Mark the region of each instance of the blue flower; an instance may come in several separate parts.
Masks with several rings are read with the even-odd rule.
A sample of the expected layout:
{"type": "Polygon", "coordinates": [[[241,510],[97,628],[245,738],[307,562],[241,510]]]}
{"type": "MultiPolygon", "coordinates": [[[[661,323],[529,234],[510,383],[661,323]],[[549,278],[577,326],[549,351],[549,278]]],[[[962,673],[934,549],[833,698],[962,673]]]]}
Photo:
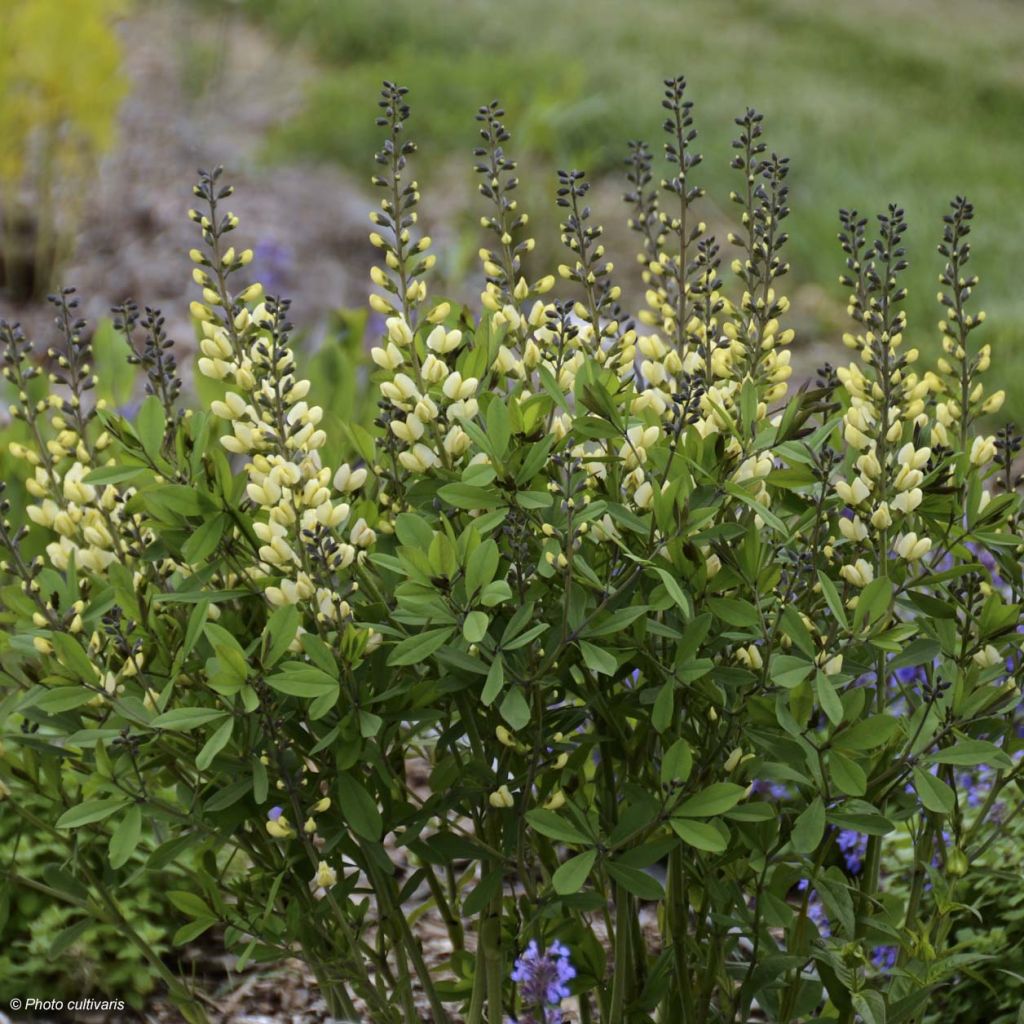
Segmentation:
{"type": "Polygon", "coordinates": [[[850,874],[856,874],[860,871],[866,851],[867,843],[867,835],[850,829],[843,829],[838,834],[837,843],[845,861],[846,867],[850,874]]]}
{"type": "Polygon", "coordinates": [[[569,949],[555,940],[542,955],[535,940],[531,940],[523,954],[515,962],[510,979],[519,986],[520,996],[525,1012],[518,1020],[518,1024],[562,1024],[561,1001],[570,995],[568,983],[577,975],[571,963],[569,949]]]}
{"type": "MultiPolygon", "coordinates": [[[[831,937],[830,922],[821,899],[816,890],[812,889],[808,897],[807,908],[807,918],[814,923],[822,937],[831,937]]],[[[804,892],[809,886],[809,880],[801,879],[797,884],[798,891],[804,892]]]]}
{"type": "Polygon", "coordinates": [[[889,945],[882,945],[874,948],[871,955],[871,962],[880,970],[885,971],[892,970],[896,965],[898,954],[898,947],[889,945]]]}

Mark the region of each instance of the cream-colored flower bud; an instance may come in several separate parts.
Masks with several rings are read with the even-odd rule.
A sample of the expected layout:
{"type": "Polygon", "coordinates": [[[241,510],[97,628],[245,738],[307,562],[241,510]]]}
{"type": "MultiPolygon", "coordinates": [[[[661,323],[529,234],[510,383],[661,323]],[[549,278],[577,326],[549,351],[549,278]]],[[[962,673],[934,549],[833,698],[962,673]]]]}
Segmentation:
{"type": "Polygon", "coordinates": [[[867,586],[874,578],[874,569],[864,558],[857,559],[855,563],[843,565],[840,570],[840,575],[853,586],[860,588],[867,586]]]}
{"type": "Polygon", "coordinates": [[[337,871],[326,862],[320,861],[318,865],[315,878],[315,882],[318,887],[325,889],[331,889],[337,882],[337,871]]]}
{"type": "Polygon", "coordinates": [[[970,461],[973,466],[983,466],[990,462],[994,458],[997,453],[994,437],[990,436],[986,437],[979,436],[974,438],[970,452],[970,461]]]}
{"type": "Polygon", "coordinates": [[[992,414],[998,412],[1002,407],[1004,403],[1006,395],[1005,391],[999,390],[988,397],[982,404],[981,411],[986,414],[992,414]]]}
{"type": "Polygon", "coordinates": [[[973,655],[973,661],[983,668],[995,666],[1002,662],[1002,658],[998,650],[993,645],[989,644],[984,647],[973,655]]]}
{"type": "Polygon", "coordinates": [[[848,540],[858,542],[865,540],[868,532],[867,528],[859,516],[855,516],[852,520],[842,516],[838,521],[838,527],[843,536],[848,540]]]}
{"type": "Polygon", "coordinates": [[[928,536],[919,538],[915,532],[909,532],[897,538],[894,546],[898,555],[908,561],[917,561],[931,550],[932,542],[928,536]]]}
{"type": "Polygon", "coordinates": [[[892,518],[888,503],[883,500],[878,506],[871,516],[871,525],[876,529],[880,530],[889,528],[892,524],[892,518]]]}
{"type": "Polygon", "coordinates": [[[507,809],[513,807],[515,802],[513,797],[507,785],[502,785],[495,791],[490,794],[488,799],[491,806],[497,809],[507,809]]]}
{"type": "Polygon", "coordinates": [[[645,480],[636,490],[634,494],[634,502],[639,508],[646,509],[650,507],[654,494],[654,489],[650,481],[645,480]]]}
{"type": "Polygon", "coordinates": [[[872,484],[859,475],[854,480],[852,485],[843,480],[838,480],[835,485],[835,489],[840,498],[848,505],[856,506],[864,502],[871,493],[872,484]]]}
{"type": "Polygon", "coordinates": [[[892,501],[892,508],[896,509],[906,514],[913,512],[921,503],[923,499],[923,492],[919,487],[915,487],[898,494],[892,501]]]}
{"type": "Polygon", "coordinates": [[[397,316],[386,319],[386,324],[388,337],[390,341],[401,347],[406,347],[412,344],[413,338],[412,332],[404,317],[397,316]]]}
{"type": "Polygon", "coordinates": [[[404,363],[404,357],[397,345],[393,342],[389,342],[386,348],[378,347],[371,348],[371,357],[376,364],[384,369],[393,370],[404,363]]]}

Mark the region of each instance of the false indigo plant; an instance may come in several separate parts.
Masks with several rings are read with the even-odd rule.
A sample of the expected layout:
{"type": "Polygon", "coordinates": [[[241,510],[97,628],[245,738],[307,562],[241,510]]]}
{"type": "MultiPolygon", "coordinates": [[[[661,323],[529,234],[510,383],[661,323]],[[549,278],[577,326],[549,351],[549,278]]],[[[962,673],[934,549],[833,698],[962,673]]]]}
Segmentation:
{"type": "Polygon", "coordinates": [[[768,150],[763,116],[750,109],[737,119],[731,277],[701,215],[706,180],[684,78],[665,83],[665,174],[642,142],[630,145],[627,205],[640,242],[645,305],[630,315],[579,170],[560,172],[555,192],[566,262],[538,276],[500,105],[481,107],[476,159],[488,233],[480,314],[430,294],[431,240],[421,232],[405,89],[384,85],[371,240],[380,255],[370,302],[385,330],[371,353],[379,405],[375,424],[329,422],[292,351],[288,301],[264,293],[220,169],[201,173],[192,212],[201,405],[186,408],[159,312],[115,311],[128,359],[146,369],[146,396],[131,419],[95,400],[89,336],[70,290],[56,297],[58,344],[48,356],[50,389],[40,397],[31,347],[15,325],[0,327],[5,373],[30,442],[13,445],[33,501],[25,513],[5,508],[0,779],[6,810],[65,850],[50,889],[76,912],[116,921],[193,1021],[204,1011],[122,911],[119,889],[155,870],[175,872],[180,945],[212,930],[244,966],[300,954],[311,966],[334,1016],[380,1023],[575,1019],[582,1022],[917,1021],[981,958],[957,940],[974,859],[996,842],[1020,806],[1021,527],[1014,431],[984,432],[1003,395],[988,390],[969,265],[972,206],[957,198],[942,228],[941,359],[925,370],[902,309],[905,214],[893,205],[874,223],[850,210],[840,216],[853,359],[789,394],[791,328],[786,326],[788,161],[768,150]]]}

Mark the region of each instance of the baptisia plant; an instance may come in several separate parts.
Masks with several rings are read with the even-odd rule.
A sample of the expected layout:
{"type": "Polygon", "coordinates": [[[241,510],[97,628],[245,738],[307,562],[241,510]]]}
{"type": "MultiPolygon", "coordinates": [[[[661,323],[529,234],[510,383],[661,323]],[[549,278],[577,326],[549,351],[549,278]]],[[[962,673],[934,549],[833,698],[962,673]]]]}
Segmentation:
{"type": "MultiPolygon", "coordinates": [[[[386,83],[381,100],[373,305],[383,332],[371,352],[380,411],[373,425],[329,422],[289,346],[288,304],[256,284],[220,170],[202,174],[195,196],[199,408],[186,408],[160,314],[126,305],[115,314],[130,358],[145,367],[148,393],[134,418],[94,402],[89,336],[69,291],[56,297],[60,342],[46,389],[19,329],[4,324],[5,372],[30,441],[17,447],[34,500],[24,526],[8,508],[3,666],[4,810],[63,844],[48,887],[81,917],[107,916],[143,951],[147,943],[120,909],[119,888],[155,870],[175,872],[180,945],[210,931],[247,965],[300,954],[314,971],[332,1014],[349,1020],[687,1022],[918,1021],[939,989],[971,960],[952,932],[972,859],[1001,827],[988,807],[967,812],[963,767],[983,764],[1004,801],[1018,793],[1019,504],[1011,467],[1018,439],[978,431],[1002,400],[981,382],[990,354],[976,342],[967,238],[973,210],[959,198],[944,222],[942,360],[923,373],[901,309],[904,214],[892,206],[869,241],[867,221],[850,211],[841,218],[854,359],[787,398],[792,330],[783,326],[788,164],[765,148],[762,117],[751,109],[737,120],[733,288],[723,284],[721,249],[703,221],[693,114],[681,77],[665,83],[665,179],[644,144],[630,146],[628,205],[639,243],[645,307],[630,316],[579,171],[560,173],[556,195],[567,259],[554,273],[535,266],[500,107],[481,108],[477,169],[486,206],[481,314],[430,295],[431,241],[420,231],[404,90],[386,83]],[[879,887],[883,848],[897,840],[912,851],[907,885],[879,887]]],[[[150,960],[192,1020],[203,1016],[183,982],[154,954],[150,960]]]]}

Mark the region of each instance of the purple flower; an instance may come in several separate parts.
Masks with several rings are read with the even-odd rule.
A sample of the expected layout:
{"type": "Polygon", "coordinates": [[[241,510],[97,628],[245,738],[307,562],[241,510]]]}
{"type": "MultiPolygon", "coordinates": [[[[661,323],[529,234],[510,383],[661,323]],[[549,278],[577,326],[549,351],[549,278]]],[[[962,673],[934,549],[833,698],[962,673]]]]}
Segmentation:
{"type": "Polygon", "coordinates": [[[278,820],[283,815],[283,808],[279,806],[275,806],[269,811],[267,816],[269,820],[274,821],[278,820]]]}
{"type": "Polygon", "coordinates": [[[889,945],[882,945],[874,948],[871,954],[871,962],[880,970],[885,971],[892,970],[896,965],[898,953],[897,947],[889,945]]]}
{"type": "Polygon", "coordinates": [[[838,834],[837,841],[839,848],[842,853],[849,874],[857,874],[861,869],[867,846],[867,835],[850,829],[843,829],[838,834]]]}
{"type": "Polygon", "coordinates": [[[925,678],[924,669],[918,666],[900,668],[896,670],[895,675],[897,679],[900,683],[905,685],[924,680],[925,678]]]}
{"type": "MultiPolygon", "coordinates": [[[[830,923],[822,902],[816,890],[812,889],[808,897],[807,906],[807,918],[814,923],[822,937],[831,937],[830,923]]],[[[797,884],[797,889],[802,892],[808,888],[809,884],[808,879],[801,879],[797,884]]]]}
{"type": "Polygon", "coordinates": [[[753,793],[766,795],[769,799],[783,801],[790,799],[791,793],[788,787],[784,783],[768,780],[757,779],[752,782],[753,793]]]}
{"type": "Polygon", "coordinates": [[[542,955],[535,940],[531,940],[523,954],[515,962],[510,979],[518,985],[524,1013],[518,1020],[518,1024],[562,1024],[561,1001],[570,995],[568,984],[577,974],[571,963],[569,949],[555,940],[542,955]]]}

